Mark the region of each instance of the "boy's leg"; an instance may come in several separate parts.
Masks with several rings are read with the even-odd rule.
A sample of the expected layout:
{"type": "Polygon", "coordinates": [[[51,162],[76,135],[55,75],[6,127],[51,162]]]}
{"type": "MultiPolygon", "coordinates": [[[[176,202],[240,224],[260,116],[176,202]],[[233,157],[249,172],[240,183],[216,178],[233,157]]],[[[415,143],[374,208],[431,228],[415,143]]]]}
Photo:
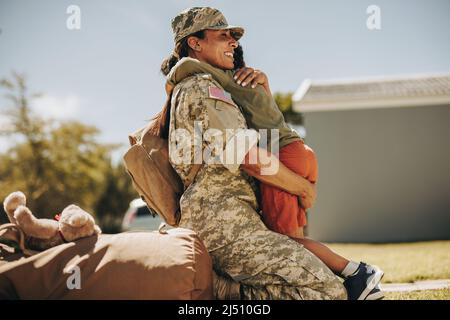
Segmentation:
{"type": "MultiPolygon", "coordinates": [[[[298,232],[299,228],[305,226],[307,222],[305,210],[300,207],[298,197],[280,189],[265,184],[261,184],[262,207],[263,219],[268,228],[279,233],[294,237],[302,237],[298,232]]],[[[318,170],[316,158],[312,149],[305,145],[300,141],[296,141],[280,149],[278,156],[281,162],[291,170],[314,183],[317,181],[318,170]]]]}
{"type": "Polygon", "coordinates": [[[301,237],[291,237],[297,242],[301,244],[315,255],[329,267],[335,274],[340,275],[350,261],[339,255],[323,244],[317,241],[303,237],[303,228],[299,228],[298,233],[301,237]]]}
{"type": "MultiPolygon", "coordinates": [[[[378,285],[383,275],[383,271],[375,266],[366,265],[365,263],[358,263],[350,261],[339,255],[323,244],[315,240],[304,238],[292,238],[297,242],[301,244],[312,253],[316,256],[336,274],[344,278],[345,278],[344,285],[347,289],[349,299],[354,300],[376,300],[381,299],[385,296],[381,291],[378,285]]],[[[303,229],[301,228],[297,234],[303,234],[303,229]]]]}
{"type": "Polygon", "coordinates": [[[297,237],[299,236],[298,232],[299,228],[297,216],[301,213],[298,204],[298,197],[277,188],[263,184],[261,184],[262,210],[263,221],[270,230],[292,237],[297,237]]]}

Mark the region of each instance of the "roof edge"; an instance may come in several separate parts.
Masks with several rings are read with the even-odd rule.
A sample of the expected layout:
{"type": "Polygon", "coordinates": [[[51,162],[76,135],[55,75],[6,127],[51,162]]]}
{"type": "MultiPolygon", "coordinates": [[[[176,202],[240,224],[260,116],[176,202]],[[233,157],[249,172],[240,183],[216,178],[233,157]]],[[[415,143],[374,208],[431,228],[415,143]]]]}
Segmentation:
{"type": "Polygon", "coordinates": [[[342,101],[321,101],[316,103],[310,102],[293,101],[293,109],[295,112],[308,113],[314,112],[350,110],[373,109],[411,107],[423,107],[437,105],[450,105],[450,95],[442,95],[440,96],[408,97],[384,99],[362,99],[342,101]]]}

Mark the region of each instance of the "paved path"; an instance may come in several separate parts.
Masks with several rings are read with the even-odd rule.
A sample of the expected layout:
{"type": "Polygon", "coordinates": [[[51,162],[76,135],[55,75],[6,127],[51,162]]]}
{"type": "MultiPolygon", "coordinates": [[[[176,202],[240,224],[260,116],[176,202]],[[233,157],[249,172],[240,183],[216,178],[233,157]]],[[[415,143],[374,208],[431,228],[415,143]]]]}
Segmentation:
{"type": "Polygon", "coordinates": [[[444,279],[440,280],[435,280],[419,281],[412,283],[401,283],[381,284],[380,286],[383,291],[388,292],[402,292],[409,291],[424,290],[441,289],[445,288],[450,287],[450,279],[444,279]]]}

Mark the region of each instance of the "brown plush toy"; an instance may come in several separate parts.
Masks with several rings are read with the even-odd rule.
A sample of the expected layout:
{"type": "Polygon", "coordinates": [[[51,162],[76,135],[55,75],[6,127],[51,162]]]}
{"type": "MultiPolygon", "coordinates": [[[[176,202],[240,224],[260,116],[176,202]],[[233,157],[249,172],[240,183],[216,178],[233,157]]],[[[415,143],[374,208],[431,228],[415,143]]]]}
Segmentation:
{"type": "Polygon", "coordinates": [[[26,196],[21,191],[16,191],[7,196],[4,201],[4,208],[11,223],[15,224],[22,230],[25,235],[26,246],[33,250],[44,250],[54,246],[96,234],[100,234],[101,230],[91,215],[79,207],[73,204],[66,207],[59,216],[56,217],[57,220],[45,219],[37,219],[26,205],[26,196]]]}

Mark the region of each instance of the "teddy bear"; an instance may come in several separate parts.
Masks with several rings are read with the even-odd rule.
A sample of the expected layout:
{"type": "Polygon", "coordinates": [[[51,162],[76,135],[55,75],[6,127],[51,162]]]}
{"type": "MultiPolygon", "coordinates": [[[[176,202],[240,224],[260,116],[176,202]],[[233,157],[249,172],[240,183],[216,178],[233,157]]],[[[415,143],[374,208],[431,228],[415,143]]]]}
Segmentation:
{"type": "Polygon", "coordinates": [[[100,227],[96,225],[93,216],[74,204],[65,207],[61,214],[55,217],[55,220],[49,219],[40,219],[36,218],[28,207],[26,207],[26,197],[24,193],[19,190],[8,195],[5,199],[3,205],[6,212],[11,223],[19,227],[25,236],[26,247],[33,250],[42,251],[60,244],[101,233],[100,227]]]}

